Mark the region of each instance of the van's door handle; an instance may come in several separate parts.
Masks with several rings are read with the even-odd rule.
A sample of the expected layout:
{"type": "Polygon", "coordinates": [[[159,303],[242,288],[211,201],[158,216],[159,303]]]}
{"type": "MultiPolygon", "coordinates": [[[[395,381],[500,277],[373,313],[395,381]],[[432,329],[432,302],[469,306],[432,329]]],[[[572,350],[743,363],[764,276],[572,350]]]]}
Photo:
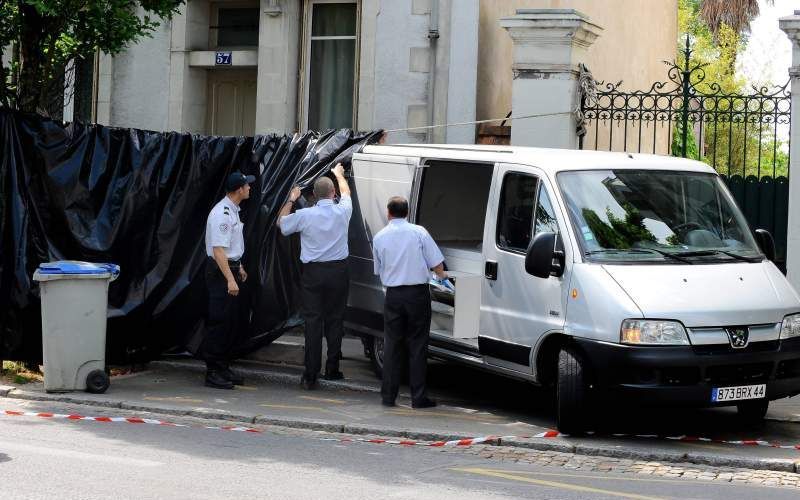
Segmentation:
{"type": "Polygon", "coordinates": [[[495,261],[485,261],[485,277],[490,280],[497,280],[498,274],[498,263],[495,261]]]}

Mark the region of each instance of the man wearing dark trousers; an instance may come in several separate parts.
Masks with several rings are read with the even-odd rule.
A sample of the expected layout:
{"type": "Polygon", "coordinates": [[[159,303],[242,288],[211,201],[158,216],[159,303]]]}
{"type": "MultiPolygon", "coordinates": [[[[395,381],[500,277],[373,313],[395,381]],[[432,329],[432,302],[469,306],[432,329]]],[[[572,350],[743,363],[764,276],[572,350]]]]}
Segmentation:
{"type": "Polygon", "coordinates": [[[226,196],[213,208],[208,216],[205,237],[207,260],[205,270],[205,276],[209,298],[206,334],[200,351],[206,362],[207,368],[205,384],[210,387],[222,389],[233,389],[235,385],[241,385],[245,382],[242,377],[231,370],[229,366],[232,346],[237,334],[242,313],[240,302],[238,298],[240,285],[247,280],[247,274],[240,261],[244,251],[243,225],[239,217],[239,204],[250,196],[250,184],[256,179],[252,176],[246,176],[239,172],[230,173],[226,181],[226,196]]]}
{"type": "Polygon", "coordinates": [[[426,387],[427,354],[431,317],[431,301],[429,285],[431,270],[441,279],[446,279],[443,255],[425,228],[407,222],[408,201],[401,197],[392,197],[387,204],[389,224],[376,234],[373,240],[374,269],[386,289],[384,309],[384,364],[382,390],[382,405],[393,407],[399,390],[402,355],[401,345],[405,344],[408,350],[410,385],[413,408],[427,408],[436,406],[436,402],[428,398],[426,387]]]}
{"type": "Polygon", "coordinates": [[[344,167],[338,163],[333,170],[341,195],[340,202],[335,202],[336,191],[333,182],[327,177],[322,177],[314,183],[314,195],[318,201],[314,207],[301,209],[291,214],[292,208],[301,195],[300,189],[296,187],[292,189],[288,200],[279,214],[279,224],[282,234],[287,235],[300,232],[301,238],[301,252],[300,259],[303,264],[302,287],[303,315],[305,322],[305,369],[300,383],[308,390],[316,388],[321,366],[322,336],[327,340],[327,359],[324,378],[328,380],[340,380],[345,377],[339,368],[343,331],[343,323],[349,287],[348,258],[348,230],[352,209],[349,186],[344,176],[344,167]]]}

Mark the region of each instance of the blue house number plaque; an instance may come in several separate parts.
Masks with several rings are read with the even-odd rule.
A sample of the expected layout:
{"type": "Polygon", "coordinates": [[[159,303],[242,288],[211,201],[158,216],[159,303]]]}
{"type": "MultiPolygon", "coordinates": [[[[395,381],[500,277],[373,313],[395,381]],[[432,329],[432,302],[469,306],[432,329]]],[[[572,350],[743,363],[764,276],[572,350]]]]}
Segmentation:
{"type": "Polygon", "coordinates": [[[215,63],[217,65],[232,65],[232,52],[216,52],[216,56],[215,63]]]}

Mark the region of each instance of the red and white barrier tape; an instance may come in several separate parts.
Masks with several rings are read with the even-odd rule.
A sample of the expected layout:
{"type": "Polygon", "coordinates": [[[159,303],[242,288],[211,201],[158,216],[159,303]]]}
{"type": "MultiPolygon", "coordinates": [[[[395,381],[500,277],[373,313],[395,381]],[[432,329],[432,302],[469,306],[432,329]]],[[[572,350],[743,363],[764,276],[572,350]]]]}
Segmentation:
{"type": "MultiPolygon", "coordinates": [[[[323,441],[352,442],[406,446],[437,447],[466,447],[479,444],[491,443],[496,444],[511,439],[547,439],[565,437],[570,437],[555,430],[550,430],[530,436],[489,436],[447,441],[421,441],[402,439],[361,438],[357,437],[341,438],[322,438],[323,441]]],[[[60,419],[76,421],[89,421],[111,423],[145,424],[163,426],[190,428],[200,428],[213,430],[254,433],[261,434],[262,430],[240,426],[212,426],[180,424],[156,419],[132,417],[85,416],[76,414],[63,414],[40,412],[29,412],[9,410],[5,410],[1,413],[8,416],[15,416],[34,417],[48,419],[60,419]]],[[[787,445],[761,440],[725,440],[685,435],[677,436],[667,436],[636,434],[613,434],[612,437],[622,437],[646,439],[662,439],[683,442],[702,442],[742,446],[761,446],[773,448],[800,450],[800,444],[794,445],[787,445]]]]}
{"type": "MultiPolygon", "coordinates": [[[[783,449],[789,449],[800,450],[800,444],[794,445],[787,445],[761,440],[726,440],[684,435],[678,436],[664,436],[648,434],[612,434],[613,437],[627,438],[654,439],[662,439],[683,442],[702,442],[742,446],[760,446],[783,449]]],[[[537,438],[547,438],[568,437],[568,435],[559,433],[558,431],[547,431],[530,437],[537,438]]]]}
{"type": "Polygon", "coordinates": [[[239,426],[204,426],[200,425],[194,426],[147,418],[129,417],[86,416],[75,414],[62,414],[42,412],[28,412],[8,410],[4,410],[3,414],[10,416],[16,416],[35,417],[49,419],[61,419],[77,421],[88,421],[114,423],[144,424],[175,427],[195,427],[214,430],[219,430],[239,432],[260,433],[263,431],[251,428],[239,426]]]}

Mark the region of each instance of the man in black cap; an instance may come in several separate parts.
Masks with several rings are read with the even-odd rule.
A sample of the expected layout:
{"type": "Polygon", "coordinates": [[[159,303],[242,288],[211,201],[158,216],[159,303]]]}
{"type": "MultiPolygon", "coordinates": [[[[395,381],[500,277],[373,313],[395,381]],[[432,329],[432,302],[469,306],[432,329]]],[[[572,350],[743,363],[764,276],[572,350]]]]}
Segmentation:
{"type": "Polygon", "coordinates": [[[222,389],[233,389],[235,385],[241,385],[245,382],[242,377],[231,370],[229,366],[232,343],[235,338],[241,313],[238,297],[239,293],[239,286],[247,280],[247,274],[240,260],[244,252],[243,225],[239,218],[240,203],[250,197],[250,183],[255,181],[255,176],[247,176],[239,172],[233,172],[228,177],[226,183],[226,196],[213,208],[208,216],[205,237],[207,259],[205,273],[209,299],[205,338],[201,350],[207,366],[205,386],[222,389]]]}

